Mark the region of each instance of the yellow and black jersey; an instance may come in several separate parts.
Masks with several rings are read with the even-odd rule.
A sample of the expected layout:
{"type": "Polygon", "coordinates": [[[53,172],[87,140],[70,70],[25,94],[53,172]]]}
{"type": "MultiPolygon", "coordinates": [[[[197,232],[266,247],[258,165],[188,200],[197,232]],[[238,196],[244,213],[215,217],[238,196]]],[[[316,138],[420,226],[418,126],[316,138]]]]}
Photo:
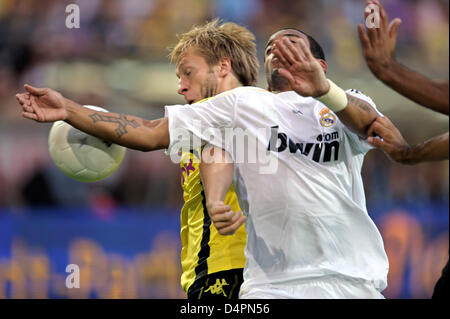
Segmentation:
{"type": "MultiPolygon", "coordinates": [[[[219,234],[210,219],[206,207],[206,200],[199,172],[199,167],[201,155],[201,149],[196,149],[182,154],[180,165],[182,174],[181,181],[185,203],[181,211],[181,239],[182,243],[181,260],[183,272],[181,278],[181,284],[186,293],[195,280],[212,273],[239,268],[244,268],[245,264],[244,250],[246,243],[246,235],[244,225],[239,228],[233,236],[223,236],[219,234]]],[[[233,211],[241,211],[233,185],[228,190],[225,200],[225,205],[230,205],[233,211]]]]}

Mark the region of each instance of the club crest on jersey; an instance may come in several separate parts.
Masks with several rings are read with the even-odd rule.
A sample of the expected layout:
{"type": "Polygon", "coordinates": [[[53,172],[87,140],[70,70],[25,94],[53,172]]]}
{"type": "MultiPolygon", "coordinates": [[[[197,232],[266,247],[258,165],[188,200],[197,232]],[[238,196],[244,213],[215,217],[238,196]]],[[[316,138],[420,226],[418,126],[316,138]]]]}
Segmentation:
{"type": "Polygon", "coordinates": [[[330,109],[329,109],[325,107],[319,112],[320,118],[320,122],[323,127],[329,127],[333,126],[336,122],[336,116],[332,113],[331,113],[330,109]]]}

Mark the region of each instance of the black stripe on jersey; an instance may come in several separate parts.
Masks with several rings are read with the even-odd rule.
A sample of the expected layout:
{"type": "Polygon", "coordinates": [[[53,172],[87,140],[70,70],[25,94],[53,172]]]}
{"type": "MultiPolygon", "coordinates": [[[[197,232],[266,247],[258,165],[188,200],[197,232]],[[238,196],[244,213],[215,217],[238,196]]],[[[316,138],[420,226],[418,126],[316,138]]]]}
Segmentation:
{"type": "MultiPolygon", "coordinates": [[[[190,154],[191,153],[196,157],[198,158],[196,159],[201,159],[200,154],[198,151],[199,150],[190,150],[190,154]]],[[[203,147],[200,149],[203,150],[203,147]]]]}
{"type": "Polygon", "coordinates": [[[200,246],[200,250],[198,254],[198,260],[197,265],[195,269],[196,276],[195,281],[199,278],[208,275],[208,269],[207,260],[210,255],[210,248],[209,244],[210,238],[210,230],[211,222],[206,206],[206,199],[202,183],[200,182],[202,189],[201,196],[202,194],[202,202],[204,218],[203,219],[203,227],[202,238],[200,246]]]}
{"type": "Polygon", "coordinates": [[[196,149],[194,150],[192,149],[188,151],[194,156],[194,160],[195,158],[200,161],[201,161],[201,156],[204,146],[202,146],[200,150],[200,152],[196,149]]]}

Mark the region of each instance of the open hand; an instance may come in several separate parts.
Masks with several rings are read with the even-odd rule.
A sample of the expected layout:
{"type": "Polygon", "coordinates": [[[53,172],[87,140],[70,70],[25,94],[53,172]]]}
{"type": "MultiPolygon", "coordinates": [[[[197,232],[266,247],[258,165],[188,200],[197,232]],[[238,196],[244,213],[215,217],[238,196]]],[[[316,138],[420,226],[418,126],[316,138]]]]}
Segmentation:
{"type": "MultiPolygon", "coordinates": [[[[397,18],[388,23],[388,17],[384,8],[378,0],[366,1],[366,9],[370,5],[376,5],[379,9],[379,27],[373,27],[367,28],[367,34],[362,23],[358,25],[358,30],[360,39],[363,49],[363,53],[369,68],[377,77],[382,77],[384,73],[388,70],[390,65],[394,60],[395,48],[396,46],[398,29],[402,21],[398,18],[397,18]]],[[[370,13],[367,9],[364,14],[365,20],[366,21],[370,13]]]]}
{"type": "Polygon", "coordinates": [[[16,98],[22,107],[22,117],[40,122],[52,122],[60,120],[65,120],[67,117],[67,112],[65,108],[65,99],[60,93],[48,88],[36,88],[27,84],[24,87],[27,93],[16,94],[16,98]]]}
{"type": "Polygon", "coordinates": [[[298,44],[294,45],[287,37],[284,37],[280,40],[276,40],[274,43],[273,53],[283,66],[278,72],[289,81],[291,88],[299,94],[306,97],[318,97],[327,93],[330,89],[330,85],[327,80],[324,69],[317,59],[312,54],[309,47],[303,39],[299,39],[298,44]]]}

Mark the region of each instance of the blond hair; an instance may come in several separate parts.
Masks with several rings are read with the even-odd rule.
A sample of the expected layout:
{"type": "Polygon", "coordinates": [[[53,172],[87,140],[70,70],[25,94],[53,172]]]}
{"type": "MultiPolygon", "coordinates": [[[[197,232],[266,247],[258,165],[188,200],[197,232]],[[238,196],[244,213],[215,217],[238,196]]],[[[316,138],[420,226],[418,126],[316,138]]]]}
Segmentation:
{"type": "Polygon", "coordinates": [[[176,46],[170,49],[171,51],[169,55],[171,63],[176,63],[182,53],[186,51],[189,47],[194,47],[210,66],[216,65],[221,59],[225,57],[230,59],[233,72],[241,83],[245,86],[251,86],[255,85],[257,81],[259,65],[256,51],[255,36],[247,29],[234,23],[221,23],[218,18],[202,26],[195,26],[189,31],[179,36],[179,41],[176,46]]]}

